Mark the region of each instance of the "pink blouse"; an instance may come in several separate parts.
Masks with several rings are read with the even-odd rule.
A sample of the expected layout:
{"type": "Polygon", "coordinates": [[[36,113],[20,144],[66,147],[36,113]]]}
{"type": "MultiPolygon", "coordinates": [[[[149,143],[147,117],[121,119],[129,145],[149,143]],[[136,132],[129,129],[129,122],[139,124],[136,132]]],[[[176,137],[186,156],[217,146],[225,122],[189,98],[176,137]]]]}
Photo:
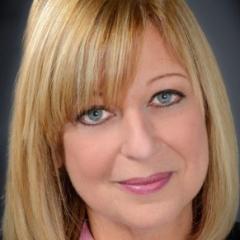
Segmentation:
{"type": "Polygon", "coordinates": [[[94,240],[92,235],[91,234],[86,222],[84,222],[83,226],[79,240],[94,240]]]}

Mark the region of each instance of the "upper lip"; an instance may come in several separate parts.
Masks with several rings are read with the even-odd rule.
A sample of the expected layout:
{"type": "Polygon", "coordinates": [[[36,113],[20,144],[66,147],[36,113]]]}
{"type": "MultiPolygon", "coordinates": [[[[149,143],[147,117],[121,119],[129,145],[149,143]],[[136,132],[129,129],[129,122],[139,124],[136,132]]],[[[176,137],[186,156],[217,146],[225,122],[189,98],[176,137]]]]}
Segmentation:
{"type": "Polygon", "coordinates": [[[123,184],[136,185],[144,185],[153,183],[159,181],[168,177],[173,173],[171,172],[160,172],[155,174],[154,174],[147,177],[141,177],[133,178],[121,181],[119,183],[123,184]]]}

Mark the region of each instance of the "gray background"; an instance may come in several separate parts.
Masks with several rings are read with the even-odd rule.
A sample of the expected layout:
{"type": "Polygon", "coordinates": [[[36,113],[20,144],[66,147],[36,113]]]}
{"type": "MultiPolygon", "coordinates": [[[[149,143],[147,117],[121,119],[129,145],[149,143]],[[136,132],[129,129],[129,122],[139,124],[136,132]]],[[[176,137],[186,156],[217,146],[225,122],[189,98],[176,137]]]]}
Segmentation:
{"type": "MultiPolygon", "coordinates": [[[[225,82],[230,99],[237,130],[238,140],[240,139],[240,78],[240,15],[240,0],[190,0],[187,1],[198,19],[200,24],[205,32],[218,60],[225,82]]],[[[22,35],[25,24],[27,14],[31,1],[29,0],[10,0],[1,2],[0,17],[0,197],[0,220],[2,215],[3,205],[4,185],[5,181],[7,158],[7,132],[9,124],[10,112],[12,101],[14,79],[18,68],[21,54],[22,39],[22,35]]],[[[238,219],[240,221],[240,213],[238,219]]]]}

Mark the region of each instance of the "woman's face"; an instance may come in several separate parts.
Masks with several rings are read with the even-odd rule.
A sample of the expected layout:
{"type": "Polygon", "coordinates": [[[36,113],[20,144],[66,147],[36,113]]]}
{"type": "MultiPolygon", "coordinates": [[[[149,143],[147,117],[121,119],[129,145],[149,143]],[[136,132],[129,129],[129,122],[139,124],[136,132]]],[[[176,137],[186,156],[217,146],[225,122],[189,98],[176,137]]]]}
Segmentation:
{"type": "MultiPolygon", "coordinates": [[[[79,116],[77,124],[67,123],[64,129],[63,141],[65,152],[65,166],[75,189],[87,205],[88,213],[92,219],[98,219],[113,224],[117,224],[134,228],[148,228],[159,227],[169,223],[178,222],[190,216],[192,200],[197,194],[202,186],[206,176],[208,167],[208,142],[204,116],[199,103],[193,92],[191,81],[184,69],[168,52],[160,36],[154,27],[150,26],[145,30],[143,44],[140,55],[136,76],[126,95],[122,109],[117,109],[113,105],[112,109],[96,108],[79,116]],[[160,179],[156,177],[151,184],[148,177],[160,173],[172,173],[162,188],[160,179]],[[140,177],[140,182],[132,181],[123,184],[122,181],[140,177]]],[[[101,99],[96,105],[101,105],[101,99]]]]}

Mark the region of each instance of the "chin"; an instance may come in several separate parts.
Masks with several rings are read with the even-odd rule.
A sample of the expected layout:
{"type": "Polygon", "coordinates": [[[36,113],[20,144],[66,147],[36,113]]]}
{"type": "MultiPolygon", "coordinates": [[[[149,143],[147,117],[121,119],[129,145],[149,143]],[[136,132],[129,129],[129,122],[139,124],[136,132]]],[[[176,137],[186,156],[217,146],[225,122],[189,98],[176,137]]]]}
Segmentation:
{"type": "Polygon", "coordinates": [[[154,208],[145,209],[145,212],[143,209],[139,210],[128,211],[129,212],[125,215],[124,215],[122,220],[124,224],[131,228],[136,229],[143,230],[159,228],[159,227],[168,225],[178,221],[181,212],[178,208],[170,206],[161,206],[161,207],[153,209],[154,208]]]}

